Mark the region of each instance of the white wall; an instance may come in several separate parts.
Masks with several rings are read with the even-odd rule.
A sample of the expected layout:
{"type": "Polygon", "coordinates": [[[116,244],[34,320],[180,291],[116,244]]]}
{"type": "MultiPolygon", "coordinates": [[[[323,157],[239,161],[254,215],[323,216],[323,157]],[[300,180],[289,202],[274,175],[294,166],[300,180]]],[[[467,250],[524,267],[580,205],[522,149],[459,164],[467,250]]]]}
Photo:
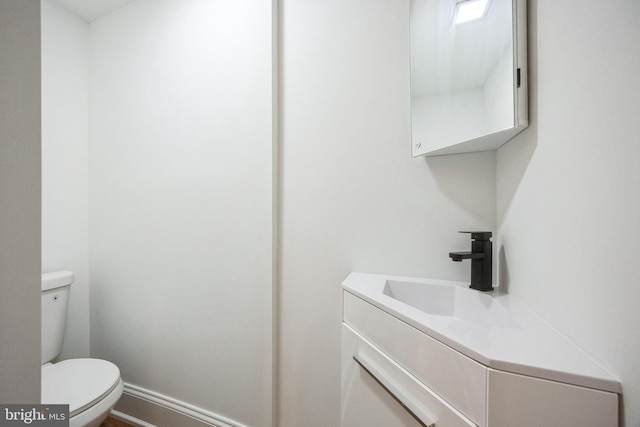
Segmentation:
{"type": "Polygon", "coordinates": [[[470,238],[457,232],[469,228],[495,229],[495,153],[489,153],[410,159],[409,62],[409,1],[284,0],[281,4],[281,116],[281,232],[279,308],[279,427],[319,427],[340,425],[340,361],[341,281],[352,271],[469,280],[470,263],[453,263],[447,256],[451,250],[467,250],[470,238]]]}
{"type": "Polygon", "coordinates": [[[75,282],[72,286],[65,339],[61,358],[89,357],[89,293],[88,184],[88,24],[70,13],[51,0],[43,0],[41,4],[42,26],[42,271],[70,270],[75,273],[75,282]]]}
{"type": "Polygon", "coordinates": [[[272,346],[272,2],[253,0],[238,2],[204,0],[139,0],[90,24],[90,85],[89,212],[91,280],[91,354],[117,363],[128,386],[141,387],[252,427],[271,426],[272,346]]]}
{"type": "Polygon", "coordinates": [[[40,279],[41,258],[40,251],[41,223],[40,209],[41,183],[40,140],[41,133],[40,94],[40,7],[37,1],[0,0],[0,296],[0,400],[3,404],[18,403],[38,403],[40,399],[40,279]]]}
{"type": "Polygon", "coordinates": [[[502,250],[501,283],[588,352],[622,382],[627,426],[640,426],[640,370],[638,362],[640,351],[640,309],[640,271],[637,266],[640,253],[640,128],[638,117],[640,113],[640,3],[636,1],[603,2],[595,0],[581,1],[578,9],[573,2],[550,2],[529,0],[530,88],[530,127],[498,151],[498,219],[502,250]]]}

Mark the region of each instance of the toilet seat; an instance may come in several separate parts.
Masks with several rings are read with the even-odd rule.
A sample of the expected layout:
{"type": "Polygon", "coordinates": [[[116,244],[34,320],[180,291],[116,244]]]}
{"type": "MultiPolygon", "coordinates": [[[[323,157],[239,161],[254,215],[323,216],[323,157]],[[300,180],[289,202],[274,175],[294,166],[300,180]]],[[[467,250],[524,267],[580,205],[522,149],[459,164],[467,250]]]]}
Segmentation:
{"type": "Polygon", "coordinates": [[[43,404],[69,404],[70,418],[90,408],[114,390],[120,382],[120,372],[117,366],[110,362],[99,359],[84,358],[66,360],[53,364],[42,365],[42,385],[41,400],[43,404]]]}

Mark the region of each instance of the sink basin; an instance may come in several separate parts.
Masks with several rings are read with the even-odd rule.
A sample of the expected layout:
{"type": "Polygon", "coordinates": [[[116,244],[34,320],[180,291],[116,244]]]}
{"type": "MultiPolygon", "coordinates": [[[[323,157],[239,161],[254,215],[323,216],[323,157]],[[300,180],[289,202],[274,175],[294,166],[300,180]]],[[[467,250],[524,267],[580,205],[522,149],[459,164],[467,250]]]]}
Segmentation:
{"type": "MultiPolygon", "coordinates": [[[[496,290],[484,293],[469,288],[468,283],[437,279],[427,279],[353,272],[343,282],[344,321],[352,325],[361,325],[356,331],[366,337],[377,340],[389,340],[389,348],[394,350],[412,348],[416,331],[423,333],[479,363],[490,368],[507,372],[617,393],[621,391],[620,383],[578,348],[514,297],[496,290]]],[[[424,359],[423,351],[415,351],[415,357],[428,365],[430,360],[424,359]]]]}
{"type": "Polygon", "coordinates": [[[457,319],[464,322],[480,325],[499,327],[519,327],[519,325],[502,305],[496,303],[491,295],[484,294],[474,290],[454,285],[409,282],[392,280],[387,280],[383,289],[383,294],[388,296],[430,315],[445,316],[457,319]]]}

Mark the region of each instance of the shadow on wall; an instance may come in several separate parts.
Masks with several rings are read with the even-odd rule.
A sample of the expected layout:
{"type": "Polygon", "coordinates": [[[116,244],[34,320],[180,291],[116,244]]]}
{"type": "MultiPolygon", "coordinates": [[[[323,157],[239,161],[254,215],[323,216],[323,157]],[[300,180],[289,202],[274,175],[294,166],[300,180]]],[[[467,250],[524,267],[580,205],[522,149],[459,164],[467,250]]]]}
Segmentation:
{"type": "MultiPolygon", "coordinates": [[[[474,213],[488,209],[495,210],[495,152],[458,154],[430,157],[424,158],[430,172],[442,193],[444,195],[462,209],[469,213],[474,213]]],[[[494,217],[496,213],[492,212],[490,216],[494,217]]]]}
{"type": "Polygon", "coordinates": [[[536,149],[538,138],[538,71],[537,26],[537,0],[529,0],[527,14],[528,20],[527,24],[528,28],[528,109],[529,127],[497,150],[497,192],[498,196],[497,211],[497,223],[501,223],[513,199],[536,149]]]}
{"type": "Polygon", "coordinates": [[[499,271],[498,273],[500,290],[503,292],[508,293],[509,289],[509,271],[507,261],[506,259],[504,246],[500,246],[498,254],[498,265],[499,271]]]}
{"type": "MultiPolygon", "coordinates": [[[[528,19],[528,107],[529,127],[508,142],[497,151],[496,173],[497,211],[497,220],[498,234],[527,169],[532,159],[538,143],[538,71],[537,26],[537,0],[529,0],[527,13],[528,19]]],[[[505,292],[509,291],[510,278],[507,257],[507,252],[499,233],[498,268],[499,287],[505,292]]]]}

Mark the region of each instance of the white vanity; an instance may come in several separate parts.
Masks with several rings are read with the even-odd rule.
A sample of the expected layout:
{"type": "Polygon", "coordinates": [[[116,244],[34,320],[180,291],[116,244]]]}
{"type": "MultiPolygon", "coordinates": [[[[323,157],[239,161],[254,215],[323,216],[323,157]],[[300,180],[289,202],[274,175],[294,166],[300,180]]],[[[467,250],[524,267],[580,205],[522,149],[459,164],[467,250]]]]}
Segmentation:
{"type": "Polygon", "coordinates": [[[463,426],[498,427],[618,427],[620,383],[585,354],[538,317],[509,296],[471,290],[463,283],[352,273],[343,283],[342,370],[342,427],[393,427],[416,426],[452,427],[463,426]]]}

